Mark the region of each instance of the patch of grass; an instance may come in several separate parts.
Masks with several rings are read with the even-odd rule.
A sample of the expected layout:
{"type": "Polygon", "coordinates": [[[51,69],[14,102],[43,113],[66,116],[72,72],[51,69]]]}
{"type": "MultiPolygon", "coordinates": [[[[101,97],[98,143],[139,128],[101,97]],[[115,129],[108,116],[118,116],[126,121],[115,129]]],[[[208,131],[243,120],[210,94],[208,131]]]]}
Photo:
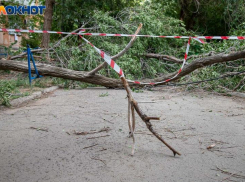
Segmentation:
{"type": "Polygon", "coordinates": [[[28,96],[32,93],[27,91],[23,93],[20,93],[19,91],[19,93],[11,95],[10,100],[15,99],[22,97],[28,96]]]}
{"type": "Polygon", "coordinates": [[[132,88],[132,91],[136,93],[143,93],[144,91],[142,89],[132,88]]]}
{"type": "Polygon", "coordinates": [[[103,93],[98,96],[100,97],[104,97],[109,96],[108,92],[104,93],[103,93]]]}
{"type": "Polygon", "coordinates": [[[24,74],[19,74],[18,76],[8,80],[0,80],[0,104],[7,106],[10,106],[10,102],[11,100],[26,96],[28,96],[33,92],[39,90],[39,88],[43,88],[48,87],[54,85],[52,80],[53,79],[49,77],[39,78],[32,81],[32,86],[30,86],[28,76],[27,76],[24,74]]]}
{"type": "Polygon", "coordinates": [[[1,80],[0,83],[0,100],[3,105],[10,106],[10,98],[11,94],[15,89],[16,87],[13,81],[9,81],[1,80]]]}

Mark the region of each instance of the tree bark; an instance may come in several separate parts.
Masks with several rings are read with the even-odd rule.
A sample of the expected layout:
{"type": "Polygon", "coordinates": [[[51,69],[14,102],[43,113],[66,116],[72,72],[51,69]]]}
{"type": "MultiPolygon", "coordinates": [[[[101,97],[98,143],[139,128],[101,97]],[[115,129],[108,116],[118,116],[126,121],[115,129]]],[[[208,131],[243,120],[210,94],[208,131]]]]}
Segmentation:
{"type": "MultiPolygon", "coordinates": [[[[88,72],[80,71],[76,71],[68,69],[58,67],[45,64],[36,63],[36,66],[40,75],[45,76],[49,76],[62,78],[67,79],[84,82],[107,87],[122,88],[123,88],[123,85],[119,79],[108,78],[97,74],[93,75],[89,75],[88,72]]],[[[28,67],[27,62],[18,61],[10,60],[0,60],[0,70],[10,70],[28,73],[28,67]]],[[[31,73],[35,73],[33,69],[31,73]]]]}
{"type": "MultiPolygon", "coordinates": [[[[38,70],[41,75],[46,76],[60,77],[61,78],[79,81],[108,87],[117,88],[123,88],[122,82],[118,79],[109,78],[98,74],[92,75],[88,74],[89,72],[80,71],[76,71],[68,69],[58,67],[45,64],[40,64],[36,64],[38,70]]],[[[171,80],[172,81],[177,80],[184,76],[189,74],[195,70],[203,67],[211,65],[217,63],[221,63],[225,62],[234,61],[238,59],[245,58],[245,50],[229,54],[220,54],[203,58],[196,59],[192,62],[184,67],[182,71],[178,76],[171,80]]],[[[1,59],[0,62],[0,70],[10,70],[28,73],[28,67],[27,63],[19,61],[9,60],[5,60],[1,59]]],[[[140,82],[158,82],[169,79],[176,75],[177,71],[176,72],[167,74],[156,78],[152,79],[141,80],[140,82]]],[[[129,82],[129,87],[142,87],[145,85],[141,85],[129,82]]],[[[162,83],[157,85],[162,85],[167,83],[162,83]]],[[[34,74],[34,69],[33,72],[34,74]]]]}
{"type": "MultiPolygon", "coordinates": [[[[56,0],[46,0],[45,5],[46,7],[44,15],[44,23],[43,30],[51,30],[52,24],[53,8],[55,1],[56,0]]],[[[41,47],[48,48],[50,38],[50,34],[46,33],[44,34],[42,34],[42,42],[41,47]]]]}

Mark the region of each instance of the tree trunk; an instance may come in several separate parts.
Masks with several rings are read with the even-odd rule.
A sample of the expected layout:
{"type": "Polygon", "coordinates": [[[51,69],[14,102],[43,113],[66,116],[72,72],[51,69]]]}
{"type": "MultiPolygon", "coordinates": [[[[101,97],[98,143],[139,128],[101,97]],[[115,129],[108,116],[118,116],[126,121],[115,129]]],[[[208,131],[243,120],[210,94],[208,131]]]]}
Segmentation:
{"type": "MultiPolygon", "coordinates": [[[[53,8],[55,1],[56,0],[46,0],[45,4],[46,8],[44,15],[44,23],[43,30],[51,30],[52,24],[53,8]]],[[[46,33],[44,34],[42,34],[42,42],[41,47],[48,48],[50,38],[50,34],[46,33]]]]}
{"type": "MultiPolygon", "coordinates": [[[[76,71],[62,68],[45,64],[36,64],[38,70],[41,75],[46,76],[60,77],[61,78],[79,81],[103,86],[107,87],[118,88],[123,88],[122,82],[118,79],[109,78],[98,74],[89,74],[89,72],[81,71],[76,71]]],[[[225,62],[234,61],[238,59],[245,58],[245,50],[229,54],[220,54],[206,57],[194,60],[189,64],[184,67],[180,74],[170,81],[177,80],[184,76],[189,74],[195,70],[203,67],[211,65],[217,63],[221,63],[225,62]]],[[[0,70],[10,70],[24,72],[28,73],[28,67],[27,63],[19,61],[9,60],[0,60],[0,70]]],[[[158,82],[172,78],[178,72],[174,72],[152,79],[141,80],[140,82],[158,82]]],[[[142,87],[145,85],[141,85],[129,82],[129,87],[142,87]]],[[[162,83],[157,85],[162,85],[167,83],[162,83]]],[[[34,74],[34,70],[33,71],[34,74]]]]}

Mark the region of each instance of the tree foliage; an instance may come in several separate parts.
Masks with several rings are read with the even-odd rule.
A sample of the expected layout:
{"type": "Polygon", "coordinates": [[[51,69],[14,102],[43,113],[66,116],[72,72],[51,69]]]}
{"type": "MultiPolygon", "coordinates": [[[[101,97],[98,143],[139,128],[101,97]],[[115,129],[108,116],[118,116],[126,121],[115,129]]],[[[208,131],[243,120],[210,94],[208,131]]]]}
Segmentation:
{"type": "Polygon", "coordinates": [[[241,0],[181,0],[171,0],[165,1],[157,0],[153,0],[152,3],[157,3],[164,9],[165,15],[173,17],[177,19],[183,20],[186,25],[187,30],[193,30],[199,34],[212,35],[228,35],[231,29],[236,28],[237,26],[245,21],[245,13],[244,15],[245,7],[245,1],[241,0]]]}

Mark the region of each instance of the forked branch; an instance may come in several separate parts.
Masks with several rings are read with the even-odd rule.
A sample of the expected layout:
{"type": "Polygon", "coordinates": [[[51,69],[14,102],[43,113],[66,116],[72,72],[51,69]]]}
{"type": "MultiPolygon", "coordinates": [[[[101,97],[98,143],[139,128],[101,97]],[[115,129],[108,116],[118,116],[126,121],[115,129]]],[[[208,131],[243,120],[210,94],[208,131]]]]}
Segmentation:
{"type": "MultiPolygon", "coordinates": [[[[132,93],[127,81],[124,77],[121,77],[121,80],[127,93],[129,101],[129,109],[131,104],[131,108],[132,106],[133,108],[132,110],[134,110],[135,109],[137,113],[140,117],[145,123],[150,132],[155,136],[163,143],[173,152],[173,153],[175,157],[176,154],[181,155],[181,154],[168,144],[153,128],[152,123],[151,125],[150,119],[159,120],[161,119],[157,117],[149,117],[145,114],[143,112],[140,108],[136,100],[133,98],[132,93]]],[[[134,130],[133,126],[134,128],[135,125],[133,121],[133,125],[130,125],[131,124],[129,121],[129,125],[131,134],[133,138],[133,144],[132,151],[132,155],[134,154],[134,150],[135,146],[134,130]]],[[[134,112],[132,111],[132,115],[134,119],[135,116],[134,115],[134,112]]],[[[130,112],[127,113],[130,114],[130,112]]],[[[129,116],[128,116],[129,118],[131,117],[129,116]]]]}

